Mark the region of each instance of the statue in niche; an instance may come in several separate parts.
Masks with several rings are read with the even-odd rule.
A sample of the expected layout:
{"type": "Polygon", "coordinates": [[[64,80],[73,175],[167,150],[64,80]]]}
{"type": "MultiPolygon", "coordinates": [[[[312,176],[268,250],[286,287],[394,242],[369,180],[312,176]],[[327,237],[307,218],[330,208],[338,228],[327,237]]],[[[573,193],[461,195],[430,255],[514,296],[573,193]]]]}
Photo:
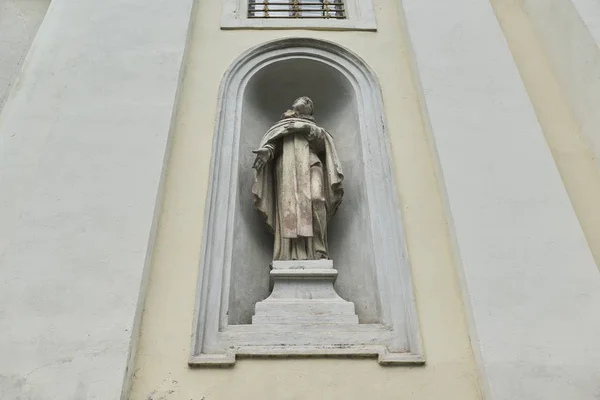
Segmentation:
{"type": "Polygon", "coordinates": [[[331,134],[317,125],[313,116],[314,108],[312,100],[307,97],[300,97],[294,101],[292,108],[284,113],[279,121],[266,132],[261,141],[258,149],[253,151],[257,156],[254,163],[255,177],[253,186],[254,206],[264,218],[268,226],[274,235],[274,245],[273,260],[312,260],[329,259],[327,240],[327,230],[328,222],[335,213],[342,199],[343,193],[343,174],[331,134]]]}

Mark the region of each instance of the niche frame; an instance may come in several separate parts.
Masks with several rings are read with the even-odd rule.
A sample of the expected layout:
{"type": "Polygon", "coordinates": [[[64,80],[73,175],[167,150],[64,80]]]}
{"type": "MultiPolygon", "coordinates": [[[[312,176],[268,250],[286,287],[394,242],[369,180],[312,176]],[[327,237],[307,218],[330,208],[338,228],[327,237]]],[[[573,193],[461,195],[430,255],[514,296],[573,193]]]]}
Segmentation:
{"type": "Polygon", "coordinates": [[[287,357],[326,356],[377,357],[381,365],[423,364],[425,360],[422,347],[411,276],[387,135],[380,87],[374,73],[364,61],[352,52],[332,42],[308,38],[286,38],[265,43],[247,51],[234,61],[223,77],[219,93],[217,116],[212,148],[210,182],[205,211],[202,257],[198,276],[190,358],[187,363],[191,366],[233,366],[237,357],[287,357]],[[365,165],[365,181],[371,229],[371,242],[365,244],[373,247],[375,272],[381,307],[381,323],[369,323],[337,330],[333,327],[308,326],[300,333],[285,327],[268,327],[257,325],[228,325],[229,286],[231,281],[233,228],[235,204],[238,193],[237,176],[241,127],[242,104],[246,87],[253,75],[266,66],[290,58],[310,59],[330,65],[349,80],[356,95],[363,161],[365,165]]]}

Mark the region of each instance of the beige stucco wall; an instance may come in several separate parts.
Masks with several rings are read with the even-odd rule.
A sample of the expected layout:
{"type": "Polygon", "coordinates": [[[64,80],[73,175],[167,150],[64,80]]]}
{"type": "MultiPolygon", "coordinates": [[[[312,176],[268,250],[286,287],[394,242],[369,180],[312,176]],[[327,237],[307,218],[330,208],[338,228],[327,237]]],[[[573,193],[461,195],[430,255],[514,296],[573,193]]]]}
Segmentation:
{"type": "Polygon", "coordinates": [[[469,341],[459,286],[429,144],[422,122],[414,83],[411,73],[405,34],[395,0],[378,0],[376,6],[379,32],[253,31],[223,31],[219,29],[220,1],[198,1],[193,33],[189,45],[189,55],[174,132],[166,182],[163,210],[160,220],[132,390],[130,399],[313,399],[454,399],[461,400],[480,399],[477,373],[469,341]],[[423,367],[380,367],[375,360],[318,359],[264,360],[241,359],[233,369],[188,369],[188,362],[195,290],[202,240],[204,207],[208,185],[210,157],[219,83],[229,64],[243,51],[262,42],[288,36],[316,37],[334,41],[356,52],[374,69],[381,83],[400,201],[403,214],[427,364],[423,367]]]}
{"type": "MultiPolygon", "coordinates": [[[[497,15],[533,106],[565,186],[597,265],[600,265],[600,173],[588,140],[584,137],[573,108],[578,104],[570,104],[559,84],[556,73],[553,69],[548,57],[540,43],[540,38],[529,16],[523,9],[523,3],[510,0],[491,0],[497,15]]],[[[572,86],[571,90],[577,90],[578,86],[572,86]]],[[[583,91],[580,98],[585,98],[583,91]]]]}

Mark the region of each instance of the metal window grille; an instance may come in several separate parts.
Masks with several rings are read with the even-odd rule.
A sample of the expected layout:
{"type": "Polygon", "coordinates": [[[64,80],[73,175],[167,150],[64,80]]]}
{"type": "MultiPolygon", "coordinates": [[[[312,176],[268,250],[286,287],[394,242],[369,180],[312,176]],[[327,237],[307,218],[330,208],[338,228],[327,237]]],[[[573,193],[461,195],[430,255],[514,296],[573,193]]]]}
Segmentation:
{"type": "Polygon", "coordinates": [[[346,19],[346,12],[343,0],[249,0],[248,14],[248,18],[282,18],[286,19],[303,18],[332,19],[346,19]]]}

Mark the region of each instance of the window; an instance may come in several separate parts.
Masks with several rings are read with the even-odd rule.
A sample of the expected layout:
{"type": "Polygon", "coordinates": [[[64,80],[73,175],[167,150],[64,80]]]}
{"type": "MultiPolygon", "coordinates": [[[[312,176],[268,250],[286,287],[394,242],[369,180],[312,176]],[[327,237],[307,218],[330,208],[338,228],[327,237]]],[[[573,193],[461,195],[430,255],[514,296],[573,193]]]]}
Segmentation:
{"type": "Polygon", "coordinates": [[[330,18],[339,19],[344,19],[346,14],[344,4],[342,0],[249,0],[248,9],[248,18],[321,18],[326,19],[330,18]]]}
{"type": "Polygon", "coordinates": [[[308,29],[331,30],[363,30],[376,31],[376,23],[373,9],[372,0],[222,0],[224,4],[221,22],[221,29],[308,29]]]}

